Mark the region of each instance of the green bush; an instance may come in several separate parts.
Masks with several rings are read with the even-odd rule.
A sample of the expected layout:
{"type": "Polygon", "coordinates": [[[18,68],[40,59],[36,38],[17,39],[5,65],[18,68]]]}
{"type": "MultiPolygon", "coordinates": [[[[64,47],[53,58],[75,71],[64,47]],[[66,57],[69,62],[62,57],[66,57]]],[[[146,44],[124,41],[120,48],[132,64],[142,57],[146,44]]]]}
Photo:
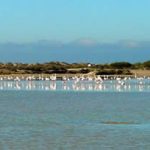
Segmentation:
{"type": "Polygon", "coordinates": [[[124,70],[120,69],[111,69],[107,70],[103,69],[105,70],[98,70],[96,74],[97,75],[131,75],[132,73],[128,70],[122,69],[124,70]]]}
{"type": "Polygon", "coordinates": [[[110,67],[117,69],[131,68],[132,66],[133,65],[127,62],[116,62],[111,64],[110,63],[110,67]]]}
{"type": "Polygon", "coordinates": [[[143,67],[147,69],[150,69],[150,61],[147,61],[143,63],[143,67]]]}

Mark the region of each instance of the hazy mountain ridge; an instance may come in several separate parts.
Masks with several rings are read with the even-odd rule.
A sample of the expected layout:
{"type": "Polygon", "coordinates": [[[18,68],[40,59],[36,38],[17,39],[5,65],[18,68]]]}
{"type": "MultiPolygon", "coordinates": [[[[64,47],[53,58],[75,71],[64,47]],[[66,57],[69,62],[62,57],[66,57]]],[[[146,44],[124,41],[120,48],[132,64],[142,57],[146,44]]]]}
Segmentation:
{"type": "Polygon", "coordinates": [[[102,63],[118,61],[124,61],[135,62],[149,60],[150,58],[150,42],[146,41],[136,42],[138,41],[129,41],[129,40],[117,42],[118,43],[100,43],[96,41],[88,39],[81,39],[73,42],[67,43],[63,43],[59,41],[52,41],[42,40],[37,42],[20,44],[11,42],[5,43],[0,43],[0,61],[5,62],[39,62],[56,61],[77,62],[83,62],[102,63]]]}

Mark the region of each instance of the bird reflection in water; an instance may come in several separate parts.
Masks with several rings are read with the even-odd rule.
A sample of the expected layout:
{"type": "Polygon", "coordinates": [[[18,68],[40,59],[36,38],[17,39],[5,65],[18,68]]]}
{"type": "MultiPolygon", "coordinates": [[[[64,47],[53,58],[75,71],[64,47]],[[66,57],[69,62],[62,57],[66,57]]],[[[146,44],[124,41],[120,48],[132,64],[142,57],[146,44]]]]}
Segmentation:
{"type": "Polygon", "coordinates": [[[29,80],[20,80],[19,78],[15,78],[15,80],[12,80],[12,78],[9,78],[9,80],[4,78],[0,78],[0,90],[44,90],[48,91],[61,90],[65,90],[82,91],[115,91],[119,92],[126,91],[150,91],[150,78],[148,79],[139,78],[135,79],[126,79],[128,78],[123,79],[119,78],[111,79],[107,79],[103,80],[100,78],[95,79],[90,78],[86,78],[82,77],[83,78],[74,77],[73,79],[69,79],[66,77],[63,78],[63,80],[56,80],[56,76],[55,75],[50,78],[46,78],[46,79],[41,78],[41,80],[33,80],[30,78],[27,79],[29,80]]]}

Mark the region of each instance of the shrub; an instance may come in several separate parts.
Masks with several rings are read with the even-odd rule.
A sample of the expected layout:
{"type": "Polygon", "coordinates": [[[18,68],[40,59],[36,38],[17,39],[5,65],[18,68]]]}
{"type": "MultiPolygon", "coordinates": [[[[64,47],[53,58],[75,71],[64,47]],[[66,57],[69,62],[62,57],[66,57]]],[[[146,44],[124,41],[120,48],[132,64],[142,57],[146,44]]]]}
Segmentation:
{"type": "Polygon", "coordinates": [[[118,62],[110,64],[111,67],[117,69],[131,68],[132,64],[131,64],[127,62],[118,62]]]}

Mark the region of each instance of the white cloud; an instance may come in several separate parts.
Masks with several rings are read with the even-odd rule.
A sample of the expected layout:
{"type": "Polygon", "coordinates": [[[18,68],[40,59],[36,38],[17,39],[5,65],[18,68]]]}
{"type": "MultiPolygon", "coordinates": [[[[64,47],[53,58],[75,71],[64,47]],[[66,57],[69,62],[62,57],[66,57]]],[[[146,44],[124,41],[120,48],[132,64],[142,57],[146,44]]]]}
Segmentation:
{"type": "Polygon", "coordinates": [[[140,42],[131,40],[122,40],[124,41],[120,41],[120,45],[124,46],[122,47],[131,48],[139,48],[140,46],[140,42]]]}
{"type": "Polygon", "coordinates": [[[94,46],[98,44],[98,42],[96,40],[88,38],[82,38],[84,39],[80,39],[73,42],[75,44],[81,46],[85,46],[89,47],[90,46],[94,46]]]}

